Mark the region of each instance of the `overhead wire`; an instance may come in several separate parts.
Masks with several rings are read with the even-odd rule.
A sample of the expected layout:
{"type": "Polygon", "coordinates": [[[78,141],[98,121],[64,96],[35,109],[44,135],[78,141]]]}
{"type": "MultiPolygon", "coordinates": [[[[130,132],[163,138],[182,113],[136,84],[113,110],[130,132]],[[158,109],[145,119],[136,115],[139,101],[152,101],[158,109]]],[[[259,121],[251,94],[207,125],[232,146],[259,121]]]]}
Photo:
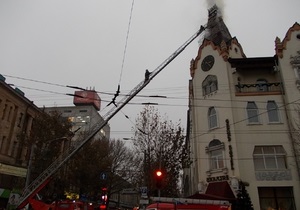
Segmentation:
{"type": "Polygon", "coordinates": [[[129,20],[127,32],[125,42],[125,44],[123,56],[121,68],[119,80],[116,93],[114,95],[114,97],[113,97],[111,102],[107,104],[108,107],[111,103],[112,104],[117,107],[116,100],[120,93],[120,89],[122,77],[124,66],[126,55],[128,40],[130,29],[132,14],[133,12],[134,0],[132,0],[130,15],[129,20]]]}
{"type": "Polygon", "coordinates": [[[134,4],[134,0],[132,0],[131,8],[130,13],[129,20],[128,24],[126,37],[125,41],[125,45],[124,49],[122,62],[121,66],[121,70],[120,74],[119,83],[120,85],[121,82],[124,66],[126,56],[128,41],[130,30],[132,16],[133,12],[134,4]]]}
{"type": "MultiPolygon", "coordinates": [[[[74,96],[74,94],[65,93],[57,92],[49,90],[45,90],[37,88],[33,88],[24,86],[14,85],[14,86],[26,89],[28,89],[43,92],[47,92],[53,94],[63,95],[74,96]]],[[[240,100],[214,99],[194,98],[194,100],[212,101],[227,102],[240,102],[245,103],[249,101],[247,100],[240,100]]],[[[186,104],[181,104],[175,103],[177,104],[171,103],[173,104],[167,103],[159,103],[156,105],[162,106],[166,106],[181,107],[185,106],[185,107],[189,106],[186,104]]],[[[214,107],[218,108],[239,109],[245,109],[244,105],[240,107],[238,106],[229,106],[215,105],[214,107]]],[[[172,100],[173,98],[174,100],[189,99],[186,97],[171,97],[167,96],[169,97],[162,97],[162,99],[168,99],[172,100]]],[[[133,105],[144,105],[144,103],[142,102],[131,102],[128,104],[133,105]]],[[[188,105],[191,107],[210,107],[210,105],[188,105]]],[[[148,98],[154,96],[148,95],[137,95],[137,97],[148,98]]],[[[65,86],[54,83],[46,82],[48,84],[57,85],[62,87],[66,87],[65,86]]],[[[28,80],[43,83],[45,82],[41,81],[30,79],[26,79],[28,80]]],[[[256,101],[258,103],[262,103],[266,105],[267,101],[256,101]]],[[[106,102],[111,102],[108,100],[104,100],[102,97],[101,101],[106,102]]],[[[265,110],[265,108],[259,108],[258,106],[258,110],[265,110]]],[[[290,110],[296,110],[294,109],[287,109],[290,110]]],[[[296,101],[294,104],[298,104],[296,101]]],[[[14,77],[17,78],[21,78],[19,77],[14,77]]],[[[54,99],[50,99],[48,100],[52,100],[54,99]]],[[[277,103],[280,104],[282,103],[277,103]]]]}
{"type": "MultiPolygon", "coordinates": [[[[34,79],[27,78],[16,76],[4,74],[2,74],[3,76],[17,79],[22,80],[34,82],[43,84],[47,84],[48,85],[61,87],[68,88],[83,90],[87,90],[81,87],[69,85],[64,85],[56,83],[48,82],[43,81],[34,79]]],[[[21,87],[27,89],[29,89],[39,91],[52,93],[52,92],[57,94],[64,95],[64,93],[55,92],[51,91],[41,90],[43,89],[34,88],[13,84],[14,86],[21,87]]],[[[110,95],[113,95],[113,93],[109,93],[107,92],[95,91],[98,93],[110,95]]]]}
{"type": "MultiPolygon", "coordinates": [[[[242,119],[229,124],[230,126],[233,125],[240,123],[241,123],[255,117],[265,114],[269,112],[269,110],[267,110],[267,111],[256,114],[258,115],[253,115],[253,116],[242,119]]],[[[208,131],[204,132],[200,134],[193,137],[191,138],[194,139],[195,139],[199,137],[210,133],[211,132],[208,131]]],[[[298,100],[295,100],[289,103],[283,105],[277,108],[282,108],[291,104],[293,104],[298,101],[300,101],[300,99],[296,99],[298,100]]],[[[226,129],[226,125],[223,126],[218,129],[226,129]]]]}
{"type": "MultiPolygon", "coordinates": [[[[14,78],[21,80],[30,81],[38,83],[61,87],[83,89],[83,88],[77,86],[65,85],[60,84],[51,82],[47,82],[39,80],[9,75],[5,74],[1,74],[4,76],[14,78]]],[[[210,100],[208,101],[233,102],[248,102],[248,100],[232,100],[226,99],[200,98],[194,97],[193,100],[206,101],[210,100]]],[[[39,88],[35,88],[24,86],[14,84],[14,86],[26,89],[28,89],[43,92],[47,92],[52,94],[65,95],[67,94],[63,93],[62,93],[49,90],[44,90],[39,88]]],[[[161,93],[167,90],[173,91],[174,87],[169,87],[171,88],[159,88],[147,89],[152,92],[157,92],[161,93]]],[[[182,99],[187,100],[190,98],[187,96],[178,97],[170,96],[165,96],[167,97],[162,97],[160,98],[171,99],[182,99]]],[[[112,93],[95,90],[95,92],[106,95],[115,95],[112,93]]],[[[140,97],[149,98],[153,97],[153,94],[149,95],[142,95],[140,94],[135,97],[140,97]]],[[[173,95],[179,95],[177,94],[179,93],[173,92],[171,93],[167,93],[163,95],[175,94],[173,95]]],[[[267,103],[267,101],[257,101],[257,100],[254,102],[259,103],[267,103]]],[[[234,107],[222,107],[225,108],[236,108],[234,107]]],[[[176,104],[171,104],[169,105],[176,106],[176,104]]],[[[125,96],[127,95],[125,94],[119,94],[125,96]]],[[[200,107],[198,106],[192,106],[195,107],[200,107]]],[[[167,105],[169,104],[165,104],[163,105],[167,105]]]]}
{"type": "MultiPolygon", "coordinates": [[[[16,76],[7,75],[3,75],[5,76],[35,82],[43,83],[49,85],[53,85],[61,87],[68,87],[68,86],[50,82],[46,82],[33,79],[28,79],[16,76]]],[[[38,91],[52,93],[50,94],[67,95],[72,95],[70,94],[62,93],[48,90],[44,90],[36,88],[24,87],[25,86],[14,85],[18,87],[19,87],[38,91]]],[[[194,98],[194,100],[203,100],[208,101],[206,100],[214,101],[218,101],[222,102],[226,101],[247,102],[247,100],[230,100],[216,99],[212,99],[194,98]]],[[[185,103],[184,105],[174,104],[161,103],[158,105],[163,106],[187,106],[185,103]]],[[[220,106],[214,106],[217,108],[224,108],[233,109],[231,108],[240,109],[245,109],[245,107],[236,107],[228,106],[230,107],[220,106]]],[[[180,97],[164,97],[167,99],[183,99],[180,97]]],[[[130,120],[131,124],[135,125],[134,124],[130,118],[124,113],[123,113],[126,118],[130,120]]],[[[142,105],[142,103],[136,103],[132,102],[129,104],[136,105],[142,105]]],[[[300,104],[298,103],[299,99],[295,101],[290,103],[291,104],[300,104]]],[[[236,124],[243,121],[248,120],[248,118],[239,121],[232,124],[236,124]]],[[[137,97],[148,97],[150,96],[144,95],[140,95],[137,97]]],[[[210,107],[201,105],[199,106],[191,106],[194,107],[210,107]]],[[[265,133],[269,131],[263,130],[261,130],[260,133],[265,133]]],[[[198,136],[197,134],[196,137],[199,136],[206,134],[201,132],[198,136]]],[[[268,103],[265,101],[255,101],[257,102],[264,103],[268,103]]],[[[236,134],[247,134],[245,133],[240,133],[237,130],[236,134]]],[[[265,110],[265,107],[264,109],[258,108],[258,110],[265,110]]],[[[264,112],[259,114],[260,115],[266,113],[267,111],[264,112]]],[[[278,109],[282,108],[284,106],[279,106],[278,109]]],[[[282,133],[289,132],[287,131],[282,131],[282,133]]],[[[109,102],[109,101],[102,100],[102,101],[109,102]]],[[[185,100],[188,97],[184,97],[185,100]]]]}
{"type": "MultiPolygon", "coordinates": [[[[15,85],[13,85],[21,88],[33,90],[37,91],[46,92],[53,94],[63,95],[74,96],[74,94],[65,93],[57,92],[49,90],[45,90],[37,88],[33,88],[24,86],[15,85]]],[[[216,101],[223,102],[240,102],[245,103],[249,101],[247,100],[240,100],[214,99],[194,98],[194,100],[213,101],[218,102],[216,101]]],[[[166,106],[181,107],[185,106],[185,107],[189,106],[186,104],[181,104],[175,103],[177,104],[171,103],[159,103],[156,105],[162,106],[166,106]]],[[[240,107],[238,106],[228,106],[216,105],[213,107],[219,108],[238,109],[245,109],[244,105],[240,107]]],[[[189,99],[186,97],[171,97],[167,96],[169,97],[162,97],[162,99],[166,99],[170,100],[175,99],[173,100],[189,99]]],[[[133,105],[144,105],[145,102],[131,102],[128,104],[133,105]]],[[[191,107],[210,107],[210,105],[189,105],[191,107]]],[[[137,95],[137,97],[147,98],[152,97],[154,96],[152,95],[137,95]]],[[[66,87],[64,86],[59,84],[47,82],[44,82],[47,84],[57,85],[62,87],[66,87]]],[[[34,80],[32,79],[26,79],[32,81],[37,82],[44,83],[43,81],[34,80]]],[[[258,103],[262,103],[266,105],[267,101],[256,101],[258,103]]],[[[104,100],[102,97],[101,101],[106,102],[111,102],[108,100],[104,100]]],[[[265,108],[259,108],[258,106],[258,110],[265,110],[265,108]]],[[[290,110],[296,110],[294,109],[287,109],[290,110]]],[[[296,101],[294,104],[298,104],[296,101]]],[[[20,78],[20,77],[14,77],[16,78],[20,78]]],[[[48,100],[52,100],[54,99],[50,99],[48,100]]],[[[25,78],[21,78],[22,79],[24,79],[25,78]]],[[[280,104],[282,103],[277,103],[280,104]]]]}

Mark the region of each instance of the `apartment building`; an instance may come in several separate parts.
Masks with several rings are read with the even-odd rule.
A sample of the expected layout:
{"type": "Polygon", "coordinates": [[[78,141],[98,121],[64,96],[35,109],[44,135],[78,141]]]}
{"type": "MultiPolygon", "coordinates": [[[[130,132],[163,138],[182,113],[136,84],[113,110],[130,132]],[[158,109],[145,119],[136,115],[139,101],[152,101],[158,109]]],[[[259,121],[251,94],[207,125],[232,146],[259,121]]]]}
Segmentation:
{"type": "MultiPolygon", "coordinates": [[[[240,43],[236,37],[232,37],[219,12],[216,5],[209,10],[207,26],[205,37],[201,40],[198,52],[195,58],[191,60],[190,71],[191,78],[189,89],[188,134],[187,142],[191,149],[191,155],[192,165],[184,172],[184,191],[185,195],[205,194],[232,201],[237,198],[239,190],[244,188],[249,195],[254,209],[300,209],[300,202],[299,198],[300,190],[300,150],[299,146],[300,106],[300,26],[297,22],[291,26],[287,26],[287,34],[282,40],[276,37],[274,57],[255,57],[247,58],[240,43]]],[[[264,44],[259,41],[252,46],[264,44]]]]}
{"type": "Polygon", "coordinates": [[[10,194],[11,190],[16,189],[20,190],[24,187],[27,170],[28,155],[27,152],[29,151],[23,140],[18,136],[22,133],[28,135],[31,129],[32,122],[36,115],[40,113],[39,108],[33,104],[33,102],[26,98],[23,92],[19,88],[14,88],[10,85],[6,83],[6,78],[0,74],[0,207],[6,206],[6,203],[10,194]]]}
{"type": "MultiPolygon", "coordinates": [[[[57,112],[61,114],[61,117],[68,119],[72,124],[72,131],[75,135],[72,139],[72,141],[80,140],[86,136],[98,125],[104,122],[103,118],[99,113],[101,105],[101,100],[99,96],[96,91],[92,90],[86,90],[82,91],[75,91],[73,100],[74,106],[68,106],[48,107],[44,108],[45,112],[49,113],[53,112],[57,112]]],[[[110,127],[107,123],[95,136],[94,139],[99,139],[104,137],[108,139],[110,138],[110,127]]]]}

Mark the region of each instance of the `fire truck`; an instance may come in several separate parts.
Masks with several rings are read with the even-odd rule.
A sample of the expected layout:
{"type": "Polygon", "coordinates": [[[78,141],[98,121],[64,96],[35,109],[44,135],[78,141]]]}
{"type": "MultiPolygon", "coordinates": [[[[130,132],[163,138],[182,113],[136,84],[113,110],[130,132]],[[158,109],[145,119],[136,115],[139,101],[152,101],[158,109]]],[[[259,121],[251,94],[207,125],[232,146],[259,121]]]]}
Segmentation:
{"type": "Polygon", "coordinates": [[[196,199],[176,198],[159,197],[155,197],[151,199],[157,202],[151,204],[146,207],[146,210],[231,210],[231,205],[228,201],[220,200],[210,200],[196,199]]]}
{"type": "Polygon", "coordinates": [[[110,110],[103,116],[103,121],[99,122],[94,125],[83,139],[77,141],[70,149],[66,151],[56,160],[44,171],[31,183],[23,190],[17,209],[21,209],[25,207],[30,202],[32,206],[33,199],[37,193],[47,185],[52,179],[52,178],[57,171],[72,157],[103,128],[109,121],[113,117],[126,105],[145,87],[149,84],[152,79],[156,76],[170,63],[194,40],[201,34],[205,31],[206,27],[202,25],[199,30],[193,35],[182,45],[163,62],[155,69],[151,72],[147,72],[144,79],[134,88],[120,100],[117,102],[113,101],[115,106],[110,110]]]}
{"type": "Polygon", "coordinates": [[[38,200],[33,199],[29,199],[29,203],[32,209],[35,210],[94,210],[94,207],[92,203],[74,200],[66,200],[53,202],[52,204],[47,204],[38,200]]]}

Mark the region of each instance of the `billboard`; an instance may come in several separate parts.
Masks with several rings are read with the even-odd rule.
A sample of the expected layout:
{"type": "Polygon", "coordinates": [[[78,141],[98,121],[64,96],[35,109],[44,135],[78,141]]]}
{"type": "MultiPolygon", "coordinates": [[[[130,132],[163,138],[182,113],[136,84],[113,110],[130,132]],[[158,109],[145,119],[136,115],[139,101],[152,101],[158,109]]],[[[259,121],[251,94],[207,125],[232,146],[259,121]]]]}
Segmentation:
{"type": "Polygon", "coordinates": [[[86,90],[84,91],[75,91],[74,95],[73,104],[76,105],[92,105],[96,108],[95,109],[99,111],[101,107],[101,100],[99,96],[95,90],[86,90]]]}

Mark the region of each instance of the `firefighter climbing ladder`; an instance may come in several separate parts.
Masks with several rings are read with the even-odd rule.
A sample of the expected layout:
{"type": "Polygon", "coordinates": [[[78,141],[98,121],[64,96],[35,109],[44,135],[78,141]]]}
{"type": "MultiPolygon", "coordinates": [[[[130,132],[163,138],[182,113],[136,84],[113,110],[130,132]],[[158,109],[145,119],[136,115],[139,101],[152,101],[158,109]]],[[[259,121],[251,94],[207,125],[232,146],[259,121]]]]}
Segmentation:
{"type": "Polygon", "coordinates": [[[115,115],[127,104],[145,87],[149,84],[152,79],[156,76],[172,61],[195,39],[205,30],[205,26],[201,26],[199,30],[192,36],[171,55],[161,64],[153,71],[150,73],[149,78],[146,78],[141,82],[124,97],[116,103],[116,105],[103,116],[103,121],[99,122],[92,127],[85,138],[76,142],[70,149],[66,151],[58,158],[43,172],[27,187],[23,190],[18,207],[19,210],[24,207],[28,204],[28,200],[32,198],[50,181],[52,176],[77,152],[89,141],[106,125],[111,118],[115,115]]]}

